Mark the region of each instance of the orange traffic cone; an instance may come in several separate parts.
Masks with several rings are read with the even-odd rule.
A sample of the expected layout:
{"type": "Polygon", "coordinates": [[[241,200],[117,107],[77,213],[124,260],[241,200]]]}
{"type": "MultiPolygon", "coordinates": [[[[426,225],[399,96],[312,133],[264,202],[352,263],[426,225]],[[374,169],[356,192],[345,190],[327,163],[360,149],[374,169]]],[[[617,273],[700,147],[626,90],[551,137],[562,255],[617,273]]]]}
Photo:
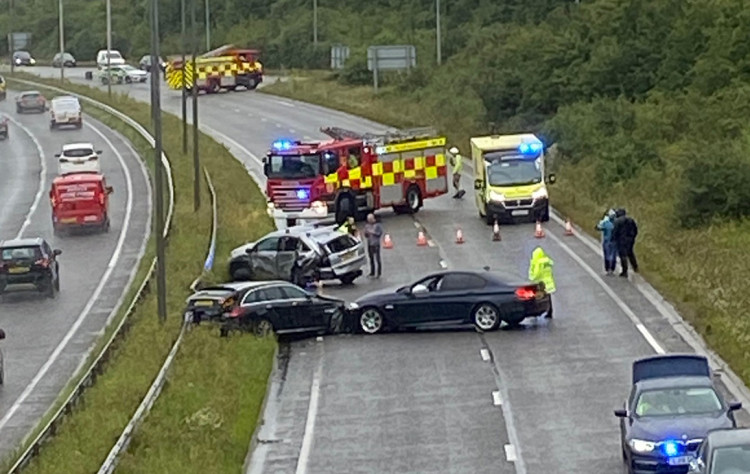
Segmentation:
{"type": "Polygon", "coordinates": [[[574,234],[571,223],[569,219],[566,219],[565,224],[565,234],[563,235],[569,236],[573,236],[574,234]]]}
{"type": "Polygon", "coordinates": [[[495,241],[501,241],[501,239],[500,228],[497,220],[496,219],[493,228],[493,236],[492,240],[495,241]]]}
{"type": "Polygon", "coordinates": [[[383,247],[386,249],[392,249],[394,246],[391,238],[389,234],[387,232],[384,237],[383,247]]]}
{"type": "Polygon", "coordinates": [[[426,246],[427,244],[427,240],[425,235],[423,231],[419,231],[418,236],[417,242],[417,246],[426,246]]]}
{"type": "Polygon", "coordinates": [[[459,227],[456,232],[456,243],[459,244],[463,244],[464,242],[463,234],[461,229],[459,227]]]}
{"type": "Polygon", "coordinates": [[[535,232],[534,236],[537,238],[544,238],[545,236],[544,230],[542,228],[541,223],[542,222],[538,221],[536,223],[535,232]]]}

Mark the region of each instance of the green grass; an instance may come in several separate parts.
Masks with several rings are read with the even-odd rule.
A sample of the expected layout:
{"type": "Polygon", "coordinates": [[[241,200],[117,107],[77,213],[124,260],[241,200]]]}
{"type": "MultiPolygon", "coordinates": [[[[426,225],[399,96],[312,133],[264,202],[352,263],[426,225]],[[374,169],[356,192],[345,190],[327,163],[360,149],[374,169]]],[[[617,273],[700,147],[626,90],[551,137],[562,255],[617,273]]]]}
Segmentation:
{"type": "MultiPolygon", "coordinates": [[[[62,465],[66,473],[88,473],[96,471],[127,423],[151,384],[178,333],[185,298],[189,294],[188,286],[201,271],[209,240],[211,211],[207,186],[201,176],[203,204],[198,213],[193,212],[192,185],[192,153],[181,154],[181,121],[172,115],[163,114],[164,148],[171,162],[176,191],[176,205],[167,253],[167,322],[162,326],[157,319],[155,291],[148,294],[132,316],[132,325],[127,336],[120,344],[98,383],[86,392],[84,404],[67,419],[62,428],[26,471],[30,473],[59,473],[62,465]]],[[[225,457],[227,444],[247,450],[270,373],[274,342],[258,340],[250,336],[219,340],[218,331],[200,330],[189,333],[182,346],[168,384],[143,428],[144,437],[150,435],[152,422],[157,427],[176,413],[194,414],[195,399],[179,395],[192,392],[205,394],[203,400],[223,400],[222,404],[207,407],[227,422],[218,427],[194,423],[189,430],[193,436],[224,439],[222,444],[197,443],[190,446],[198,459],[225,457]],[[231,381],[240,373],[234,365],[253,368],[255,376],[237,377],[235,381],[219,384],[216,380],[231,381]],[[224,348],[204,353],[206,346],[224,348]],[[214,371],[213,378],[205,376],[206,369],[214,371]]],[[[242,166],[224,147],[201,133],[200,154],[203,163],[209,170],[216,189],[219,204],[216,267],[210,278],[219,280],[225,276],[225,263],[230,250],[238,244],[258,237],[271,230],[272,223],[265,213],[265,200],[242,166]]],[[[118,94],[109,99],[106,93],[84,86],[66,83],[63,88],[111,105],[151,129],[150,107],[118,94]]],[[[150,468],[151,463],[161,463],[164,455],[175,448],[174,442],[160,436],[148,442],[148,449],[128,464],[133,469],[142,469],[146,472],[175,472],[170,470],[150,468]]],[[[121,132],[131,140],[143,155],[150,158],[153,154],[134,131],[117,120],[84,103],[84,110],[121,132]]],[[[59,87],[59,81],[18,74],[17,77],[59,87]]],[[[137,436],[133,448],[137,450],[142,444],[137,436]]],[[[178,472],[205,472],[188,468],[178,472]]]]}
{"type": "MultiPolygon", "coordinates": [[[[677,227],[672,219],[673,192],[677,189],[677,175],[665,179],[661,174],[642,171],[638,178],[638,186],[614,185],[604,193],[598,188],[593,168],[583,159],[577,163],[568,160],[556,164],[557,182],[550,190],[552,204],[589,234],[594,234],[593,227],[606,209],[613,206],[624,206],[639,222],[640,232],[636,250],[644,275],[681,313],[746,383],[750,383],[750,352],[746,349],[750,340],[750,319],[745,318],[746,271],[750,266],[750,222],[717,223],[699,230],[685,230],[677,227]],[[606,193],[605,199],[596,198],[606,193]]],[[[484,134],[488,128],[478,119],[479,111],[467,105],[462,113],[445,113],[439,102],[420,96],[418,92],[406,94],[393,87],[385,87],[375,96],[372,87],[351,87],[338,84],[329,72],[307,72],[293,71],[288,82],[281,82],[264,87],[263,92],[313,103],[356,114],[383,123],[399,127],[422,125],[435,125],[454,143],[467,151],[469,136],[484,134]]],[[[446,101],[450,100],[450,91],[446,91],[446,101]]]]}

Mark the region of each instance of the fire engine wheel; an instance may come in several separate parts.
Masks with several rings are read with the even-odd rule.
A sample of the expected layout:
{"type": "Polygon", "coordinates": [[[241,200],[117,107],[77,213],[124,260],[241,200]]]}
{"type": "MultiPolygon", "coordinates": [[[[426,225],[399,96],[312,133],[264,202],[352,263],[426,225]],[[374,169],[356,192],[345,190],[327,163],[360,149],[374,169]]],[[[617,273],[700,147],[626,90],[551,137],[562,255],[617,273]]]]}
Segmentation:
{"type": "Polygon", "coordinates": [[[395,206],[393,206],[394,211],[398,214],[413,214],[418,212],[422,206],[423,202],[419,188],[415,185],[413,185],[408,188],[406,195],[406,204],[395,206]]]}

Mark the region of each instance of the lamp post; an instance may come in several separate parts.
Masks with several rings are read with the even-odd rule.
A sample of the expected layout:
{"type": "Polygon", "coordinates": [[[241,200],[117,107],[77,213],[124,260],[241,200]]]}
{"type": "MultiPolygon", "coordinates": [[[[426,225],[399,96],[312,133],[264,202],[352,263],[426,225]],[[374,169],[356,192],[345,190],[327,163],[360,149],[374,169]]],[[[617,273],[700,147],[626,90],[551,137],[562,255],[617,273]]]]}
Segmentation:
{"type": "Polygon", "coordinates": [[[313,0],[313,34],[314,46],[317,47],[318,43],[318,9],[317,0],[313,0]]]}
{"type": "Polygon", "coordinates": [[[182,81],[182,93],[181,97],[182,115],[182,149],[184,154],[187,154],[188,150],[187,121],[187,105],[186,74],[186,9],[185,0],[181,0],[181,47],[182,81]]]}
{"type": "Polygon", "coordinates": [[[14,17],[14,0],[9,0],[9,23],[8,27],[9,35],[9,45],[10,61],[11,75],[14,75],[15,66],[15,62],[13,56],[15,48],[14,39],[14,35],[13,30],[15,26],[14,17]]]}
{"type": "Polygon", "coordinates": [[[61,82],[65,81],[64,80],[64,68],[65,70],[64,52],[65,48],[64,43],[64,28],[63,5],[63,0],[58,0],[59,8],[59,31],[60,63],[60,74],[61,82]]]}
{"type": "Polygon", "coordinates": [[[210,5],[209,0],[205,0],[205,18],[206,40],[206,51],[211,51],[210,22],[210,5]]]}
{"type": "Polygon", "coordinates": [[[436,32],[437,54],[437,64],[440,65],[442,60],[441,43],[442,43],[441,28],[441,11],[440,4],[441,6],[440,0],[436,0],[436,32]]]}
{"type": "Polygon", "coordinates": [[[200,159],[199,155],[198,96],[198,80],[196,64],[198,36],[196,17],[196,11],[195,2],[198,0],[191,0],[191,14],[192,32],[193,40],[191,41],[192,49],[192,69],[193,73],[192,90],[193,143],[194,186],[194,210],[197,211],[200,207],[200,159]]]}
{"type": "Polygon", "coordinates": [[[111,44],[111,0],[106,0],[106,15],[107,55],[107,59],[106,63],[107,67],[107,82],[108,96],[111,97],[112,90],[111,87],[111,83],[110,58],[112,45],[111,44]]]}

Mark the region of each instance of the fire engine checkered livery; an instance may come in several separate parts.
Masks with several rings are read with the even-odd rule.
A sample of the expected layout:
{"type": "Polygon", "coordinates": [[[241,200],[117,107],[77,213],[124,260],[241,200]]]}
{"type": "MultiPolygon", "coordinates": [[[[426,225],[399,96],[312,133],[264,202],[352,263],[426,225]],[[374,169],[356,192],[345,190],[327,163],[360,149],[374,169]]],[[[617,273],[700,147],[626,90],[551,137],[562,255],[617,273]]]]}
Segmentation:
{"type": "Polygon", "coordinates": [[[174,90],[180,90],[184,87],[191,90],[194,84],[201,90],[214,93],[222,89],[235,90],[237,86],[242,86],[249,90],[255,89],[262,81],[262,66],[257,59],[258,51],[252,50],[238,49],[231,44],[205,54],[195,59],[195,72],[191,58],[186,60],[184,66],[179,58],[168,62],[165,72],[165,78],[169,87],[174,90]]]}
{"type": "Polygon", "coordinates": [[[446,138],[437,135],[433,130],[422,128],[378,135],[361,134],[337,128],[327,128],[320,130],[332,137],[333,141],[308,143],[287,141],[276,141],[266,160],[267,192],[269,199],[269,214],[276,218],[315,218],[313,210],[318,214],[334,212],[338,221],[347,215],[359,215],[383,207],[391,206],[398,212],[417,212],[425,199],[445,194],[448,190],[448,174],[445,153],[446,138]]]}

